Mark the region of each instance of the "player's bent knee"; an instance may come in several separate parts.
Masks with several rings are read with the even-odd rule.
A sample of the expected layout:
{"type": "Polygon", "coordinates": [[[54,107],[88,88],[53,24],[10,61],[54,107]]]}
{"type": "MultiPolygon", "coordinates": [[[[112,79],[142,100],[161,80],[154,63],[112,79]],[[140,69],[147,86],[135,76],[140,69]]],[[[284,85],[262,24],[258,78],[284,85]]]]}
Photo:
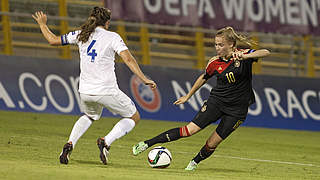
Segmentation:
{"type": "Polygon", "coordinates": [[[217,148],[219,144],[211,143],[208,141],[207,140],[206,145],[207,150],[212,151],[213,151],[217,148]]]}
{"type": "Polygon", "coordinates": [[[85,114],[85,116],[89,118],[91,121],[95,121],[100,119],[101,116],[99,115],[91,115],[85,114]]]}
{"type": "Polygon", "coordinates": [[[136,113],[130,118],[135,121],[135,125],[136,124],[140,121],[140,115],[138,111],[136,111],[136,113]]]}
{"type": "Polygon", "coordinates": [[[217,132],[213,132],[215,133],[208,139],[206,143],[208,146],[208,147],[213,148],[219,147],[218,146],[224,139],[220,137],[220,136],[217,132]]]}
{"type": "Polygon", "coordinates": [[[216,149],[220,143],[219,143],[215,141],[209,141],[209,139],[206,143],[206,145],[207,145],[209,149],[216,149]]]}
{"type": "Polygon", "coordinates": [[[191,127],[187,125],[188,126],[184,126],[180,128],[180,136],[183,137],[187,137],[191,136],[199,131],[201,129],[198,127],[199,128],[195,127],[191,126],[191,127]]]}
{"type": "Polygon", "coordinates": [[[190,134],[190,136],[200,131],[201,129],[201,128],[192,122],[190,123],[186,126],[185,126],[190,134]]]}
{"type": "Polygon", "coordinates": [[[184,127],[180,127],[179,130],[180,137],[187,137],[192,135],[190,134],[188,129],[187,126],[182,126],[184,127]]]}

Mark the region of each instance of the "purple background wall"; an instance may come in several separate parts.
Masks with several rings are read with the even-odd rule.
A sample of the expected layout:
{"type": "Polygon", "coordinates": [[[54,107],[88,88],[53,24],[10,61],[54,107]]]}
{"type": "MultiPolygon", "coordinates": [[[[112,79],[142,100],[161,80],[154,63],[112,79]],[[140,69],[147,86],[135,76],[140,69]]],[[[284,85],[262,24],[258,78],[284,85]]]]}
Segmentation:
{"type": "Polygon", "coordinates": [[[157,24],[202,27],[217,29],[227,26],[233,26],[236,30],[245,31],[272,32],[278,33],[301,34],[309,34],[320,35],[319,21],[320,0],[187,0],[175,0],[177,1],[167,0],[105,0],[105,6],[112,10],[112,20],[122,20],[138,22],[146,22],[152,24],[157,24]]]}

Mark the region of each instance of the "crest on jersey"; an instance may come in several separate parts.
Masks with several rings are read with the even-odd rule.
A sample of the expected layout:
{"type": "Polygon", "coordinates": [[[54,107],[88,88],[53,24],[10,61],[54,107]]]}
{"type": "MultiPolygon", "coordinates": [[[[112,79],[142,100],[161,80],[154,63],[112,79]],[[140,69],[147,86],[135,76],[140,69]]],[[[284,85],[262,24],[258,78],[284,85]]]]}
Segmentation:
{"type": "Polygon", "coordinates": [[[157,90],[159,89],[152,89],[148,86],[143,83],[136,75],[133,75],[130,80],[130,89],[133,96],[135,100],[142,109],[148,112],[155,112],[159,110],[161,106],[161,96],[159,91],[157,90]]]}
{"type": "Polygon", "coordinates": [[[235,60],[234,63],[235,68],[236,67],[240,67],[240,61],[239,60],[235,60]]]}

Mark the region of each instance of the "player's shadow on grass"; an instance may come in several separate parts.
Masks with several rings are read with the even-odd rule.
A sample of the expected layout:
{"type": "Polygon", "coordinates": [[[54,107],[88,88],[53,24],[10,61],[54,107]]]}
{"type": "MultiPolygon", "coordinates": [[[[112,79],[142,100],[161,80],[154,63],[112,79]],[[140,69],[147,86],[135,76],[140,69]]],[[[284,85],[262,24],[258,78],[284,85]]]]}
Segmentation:
{"type": "MultiPolygon", "coordinates": [[[[110,162],[109,166],[112,166],[114,168],[130,168],[128,169],[133,168],[138,169],[142,169],[145,167],[142,165],[138,166],[140,165],[130,164],[122,163],[111,161],[113,162],[110,162]]],[[[147,165],[146,167],[148,167],[147,165]]]]}
{"type": "Polygon", "coordinates": [[[106,167],[110,166],[108,167],[119,168],[134,168],[138,167],[136,165],[132,165],[132,166],[127,164],[112,162],[110,162],[110,163],[106,165],[102,164],[102,162],[101,161],[97,159],[98,160],[87,161],[89,160],[73,160],[75,159],[71,160],[79,164],[83,164],[98,165],[102,167],[106,167]]]}
{"type": "Polygon", "coordinates": [[[100,165],[104,165],[98,160],[99,159],[90,161],[86,160],[74,160],[73,158],[72,162],[73,161],[80,164],[85,164],[100,165]]]}
{"type": "Polygon", "coordinates": [[[199,167],[195,170],[198,172],[204,171],[205,172],[211,171],[212,172],[218,172],[233,173],[247,173],[247,171],[241,170],[230,169],[220,168],[209,168],[199,167]]]}

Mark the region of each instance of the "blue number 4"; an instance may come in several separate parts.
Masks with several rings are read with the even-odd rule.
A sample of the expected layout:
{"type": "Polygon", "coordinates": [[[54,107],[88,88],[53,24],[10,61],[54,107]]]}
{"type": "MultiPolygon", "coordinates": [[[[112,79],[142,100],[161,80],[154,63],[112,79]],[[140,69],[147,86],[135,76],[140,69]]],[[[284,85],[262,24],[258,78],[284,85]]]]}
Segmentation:
{"type": "Polygon", "coordinates": [[[96,42],[96,40],[93,40],[90,44],[87,50],[87,55],[90,56],[91,56],[91,62],[94,62],[96,55],[97,57],[96,49],[92,49],[93,46],[96,42]],[[91,48],[92,50],[90,53],[91,48]]]}

